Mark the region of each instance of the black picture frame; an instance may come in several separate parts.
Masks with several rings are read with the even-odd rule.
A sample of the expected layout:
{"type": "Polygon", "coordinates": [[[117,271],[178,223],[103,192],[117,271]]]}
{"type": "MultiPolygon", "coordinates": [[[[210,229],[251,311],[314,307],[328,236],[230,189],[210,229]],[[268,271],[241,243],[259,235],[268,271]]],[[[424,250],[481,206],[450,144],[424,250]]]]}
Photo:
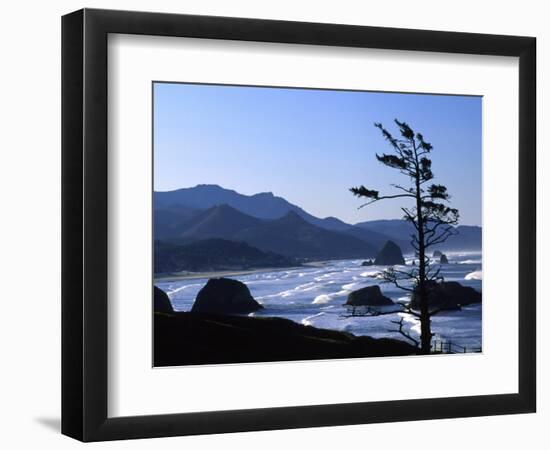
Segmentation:
{"type": "Polygon", "coordinates": [[[92,441],[342,425],[535,412],[536,404],[536,57],[536,38],[479,34],[234,18],[84,9],[62,17],[62,433],[83,441],[92,441]],[[107,374],[107,236],[107,37],[109,33],[202,38],[351,47],[490,55],[514,56],[519,58],[519,292],[519,380],[518,393],[474,396],[271,408],[109,418],[107,414],[108,385],[107,374]]]}

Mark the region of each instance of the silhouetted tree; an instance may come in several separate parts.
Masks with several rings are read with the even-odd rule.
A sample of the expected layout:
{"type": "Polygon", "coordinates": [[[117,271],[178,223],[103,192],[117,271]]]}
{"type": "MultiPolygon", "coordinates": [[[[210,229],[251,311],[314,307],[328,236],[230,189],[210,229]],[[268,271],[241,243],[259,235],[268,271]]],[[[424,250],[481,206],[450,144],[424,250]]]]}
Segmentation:
{"type": "Polygon", "coordinates": [[[400,327],[395,330],[420,347],[421,353],[428,354],[431,350],[431,317],[440,311],[436,309],[429,309],[428,292],[433,284],[441,280],[440,267],[432,265],[427,253],[428,248],[446,241],[449,236],[455,234],[454,225],[458,223],[459,211],[446,205],[450,198],[446,186],[439,184],[429,184],[434,177],[431,166],[432,162],[429,155],[433,149],[432,145],[425,140],[422,134],[414,132],[407,123],[394,120],[399,130],[400,137],[395,137],[379,123],[375,124],[391,147],[393,152],[376,156],[377,160],[389,167],[397,170],[408,179],[409,183],[404,186],[396,184],[391,185],[395,190],[396,194],[383,195],[377,190],[368,189],[363,185],[349,189],[355,195],[369,200],[358,208],[383,200],[390,199],[409,199],[413,206],[402,207],[403,219],[411,223],[415,229],[411,237],[411,244],[418,256],[418,265],[408,271],[391,267],[384,271],[383,276],[384,280],[405,291],[418,298],[418,308],[413,310],[411,303],[404,305],[406,312],[418,318],[421,326],[420,343],[403,329],[403,321],[395,322],[400,327]],[[407,286],[403,285],[406,280],[412,282],[407,286]]]}

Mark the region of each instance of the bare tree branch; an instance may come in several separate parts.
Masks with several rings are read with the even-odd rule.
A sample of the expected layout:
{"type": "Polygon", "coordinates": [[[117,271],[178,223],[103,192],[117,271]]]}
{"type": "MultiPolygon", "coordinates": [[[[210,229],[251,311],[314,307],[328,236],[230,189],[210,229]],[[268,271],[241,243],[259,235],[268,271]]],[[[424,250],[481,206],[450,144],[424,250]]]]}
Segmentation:
{"type": "Polygon", "coordinates": [[[413,343],[415,347],[419,348],[419,342],[418,340],[413,338],[409,333],[403,330],[404,320],[402,316],[399,321],[390,321],[390,322],[398,325],[398,329],[396,330],[392,330],[390,329],[387,331],[392,332],[396,332],[400,334],[409,340],[413,343]]]}
{"type": "Polygon", "coordinates": [[[389,199],[402,198],[407,197],[411,198],[415,198],[415,196],[411,194],[399,194],[395,195],[391,195],[379,197],[359,206],[358,209],[360,209],[364,207],[372,204],[381,200],[389,199]]]}

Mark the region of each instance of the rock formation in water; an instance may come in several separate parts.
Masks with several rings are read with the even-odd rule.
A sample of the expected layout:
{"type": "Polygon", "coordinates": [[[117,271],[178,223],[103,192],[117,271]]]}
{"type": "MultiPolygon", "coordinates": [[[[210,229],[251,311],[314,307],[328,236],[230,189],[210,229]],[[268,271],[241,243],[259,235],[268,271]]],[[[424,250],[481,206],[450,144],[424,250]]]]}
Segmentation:
{"type": "MultiPolygon", "coordinates": [[[[438,309],[449,310],[454,310],[459,309],[463,306],[474,303],[478,303],[482,301],[482,296],[480,292],[470,287],[464,286],[457,282],[437,282],[433,281],[428,283],[428,300],[430,310],[438,309]]],[[[410,305],[413,309],[417,310],[420,308],[418,295],[413,293],[410,305]]]]}
{"type": "Polygon", "coordinates": [[[164,313],[173,313],[173,308],[169,299],[168,295],[162,290],[156,286],[154,286],[154,311],[164,313]]]}
{"type": "Polygon", "coordinates": [[[214,313],[227,314],[245,314],[259,310],[263,307],[253,298],[247,286],[240,281],[226,278],[211,278],[207,283],[198,293],[192,308],[192,312],[214,313]]]}
{"type": "Polygon", "coordinates": [[[368,286],[352,292],[349,294],[345,305],[356,306],[387,306],[395,304],[391,299],[383,295],[378,284],[373,286],[368,286]]]}
{"type": "Polygon", "coordinates": [[[399,246],[392,241],[388,240],[384,245],[377,255],[375,261],[375,265],[404,265],[405,263],[402,252],[399,246]]]}

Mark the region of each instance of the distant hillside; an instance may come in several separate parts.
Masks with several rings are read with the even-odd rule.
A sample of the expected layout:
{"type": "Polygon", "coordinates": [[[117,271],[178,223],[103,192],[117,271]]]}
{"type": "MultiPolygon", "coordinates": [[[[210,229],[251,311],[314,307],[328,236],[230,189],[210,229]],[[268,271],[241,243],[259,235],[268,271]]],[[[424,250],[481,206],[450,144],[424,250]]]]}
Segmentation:
{"type": "Polygon", "coordinates": [[[177,236],[178,232],[183,228],[185,223],[195,216],[202,212],[201,210],[181,205],[173,205],[172,207],[155,209],[154,214],[154,234],[157,239],[162,239],[166,237],[170,237],[177,236]]]}
{"type": "Polygon", "coordinates": [[[406,221],[398,219],[393,219],[391,220],[376,220],[357,223],[355,226],[367,230],[382,233],[394,239],[404,239],[408,241],[408,237],[415,232],[414,225],[406,221]]]}
{"type": "MultiPolygon", "coordinates": [[[[411,251],[410,240],[410,235],[415,232],[414,226],[410,223],[403,220],[396,219],[394,220],[377,220],[358,223],[354,226],[370,231],[383,233],[397,242],[404,251],[411,251]]],[[[448,238],[448,240],[442,244],[433,247],[433,249],[452,250],[480,250],[482,243],[482,228],[477,226],[468,226],[460,225],[455,227],[457,234],[448,238]]]]}
{"type": "Polygon", "coordinates": [[[212,207],[195,215],[195,216],[180,224],[180,227],[172,237],[184,240],[196,240],[212,238],[232,239],[241,230],[258,226],[264,222],[261,220],[243,213],[227,205],[221,205],[212,207]]]}
{"type": "Polygon", "coordinates": [[[409,241],[393,237],[389,236],[380,232],[367,229],[356,226],[352,226],[343,232],[344,233],[367,242],[377,249],[377,251],[381,249],[384,244],[389,240],[393,239],[393,240],[403,251],[407,251],[409,249],[410,245],[409,241]]]}
{"type": "Polygon", "coordinates": [[[438,248],[448,250],[458,250],[477,249],[481,249],[482,245],[482,228],[477,226],[471,226],[461,225],[456,227],[457,235],[449,238],[447,242],[437,247],[438,248]]]}
{"type": "Polygon", "coordinates": [[[271,221],[258,219],[242,213],[227,205],[220,205],[199,213],[190,219],[180,223],[178,232],[161,239],[157,236],[161,241],[181,245],[206,239],[222,239],[227,241],[244,242],[260,250],[303,259],[362,258],[375,256],[377,248],[364,241],[344,233],[329,230],[310,224],[294,212],[290,212],[281,218],[271,221]]]}
{"type": "Polygon", "coordinates": [[[243,230],[234,235],[234,239],[244,241],[263,250],[275,251],[283,255],[313,259],[336,258],[364,258],[376,255],[377,249],[368,243],[352,236],[318,227],[307,222],[295,212],[290,212],[280,219],[265,222],[255,227],[243,230]]]}
{"type": "Polygon", "coordinates": [[[154,254],[154,269],[156,274],[186,271],[198,272],[203,271],[232,270],[238,270],[268,267],[286,267],[297,265],[296,260],[270,252],[264,252],[243,242],[236,242],[220,239],[205,239],[182,245],[159,241],[155,241],[154,254]]]}

